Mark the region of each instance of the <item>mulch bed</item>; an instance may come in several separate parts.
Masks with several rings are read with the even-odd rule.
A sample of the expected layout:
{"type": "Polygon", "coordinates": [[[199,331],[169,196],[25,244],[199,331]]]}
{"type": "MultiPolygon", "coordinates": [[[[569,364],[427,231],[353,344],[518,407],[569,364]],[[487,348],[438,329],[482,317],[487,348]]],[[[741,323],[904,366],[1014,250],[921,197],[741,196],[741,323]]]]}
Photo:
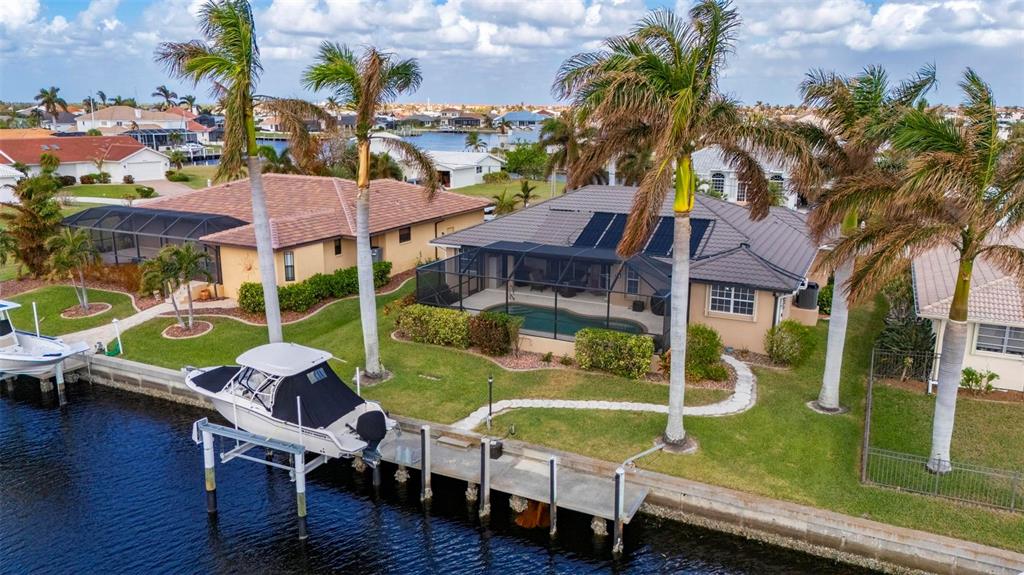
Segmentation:
{"type": "Polygon", "coordinates": [[[112,305],[104,302],[88,303],[88,310],[83,310],[79,304],[66,309],[60,314],[62,318],[68,319],[85,318],[90,317],[104,313],[112,309],[112,305]]]}
{"type": "MultiPolygon", "coordinates": [[[[727,363],[722,362],[728,374],[727,379],[720,381],[710,380],[692,381],[687,378],[686,386],[695,388],[710,389],[734,390],[737,379],[737,375],[733,367],[727,363]]],[[[645,380],[654,383],[658,383],[667,385],[669,382],[668,374],[657,372],[649,372],[645,380]]]]}
{"type": "Polygon", "coordinates": [[[778,364],[772,361],[767,355],[744,350],[736,350],[731,355],[737,359],[751,366],[761,367],[773,369],[789,369],[789,366],[778,364]]]}
{"type": "Polygon", "coordinates": [[[162,336],[169,339],[186,339],[203,335],[213,329],[212,323],[200,320],[193,321],[193,327],[190,331],[187,327],[182,327],[176,323],[164,329],[162,336]]]}
{"type": "MultiPolygon", "coordinates": [[[[1024,392],[1019,391],[997,390],[987,393],[979,393],[966,389],[962,388],[958,390],[958,397],[975,400],[996,402],[1003,403],[1024,403],[1024,392]]],[[[922,394],[927,392],[927,383],[911,379],[903,380],[892,378],[884,378],[876,381],[877,384],[888,386],[922,394]]]]}

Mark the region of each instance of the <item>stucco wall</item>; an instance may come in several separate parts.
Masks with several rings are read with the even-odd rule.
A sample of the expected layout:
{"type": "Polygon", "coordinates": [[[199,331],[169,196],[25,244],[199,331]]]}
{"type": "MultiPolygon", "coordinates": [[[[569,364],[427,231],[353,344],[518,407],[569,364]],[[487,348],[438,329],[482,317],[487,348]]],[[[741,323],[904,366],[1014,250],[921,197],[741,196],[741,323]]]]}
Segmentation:
{"type": "MultiPolygon", "coordinates": [[[[975,348],[978,324],[971,322],[969,326],[966,353],[964,359],[964,367],[970,367],[979,370],[990,370],[999,374],[999,378],[993,382],[993,386],[998,389],[1024,391],[1024,357],[976,350],[975,348]]],[[[945,322],[941,320],[933,320],[933,329],[936,334],[936,353],[941,352],[945,322]]]]}
{"type": "Polygon", "coordinates": [[[239,286],[245,282],[260,282],[256,249],[227,246],[220,246],[223,295],[230,298],[237,298],[239,286]]]}
{"type": "Polygon", "coordinates": [[[414,268],[417,264],[443,256],[441,252],[429,243],[433,239],[477,224],[483,222],[483,215],[482,211],[459,215],[436,222],[425,222],[412,226],[411,241],[404,243],[400,243],[398,230],[393,230],[377,237],[376,245],[383,248],[382,258],[393,263],[392,272],[397,273],[414,268]]]}
{"type": "Polygon", "coordinates": [[[334,244],[334,238],[323,242],[324,273],[331,273],[337,270],[356,265],[356,243],[354,239],[342,238],[342,251],[340,255],[335,255],[334,244]]]}
{"type": "Polygon", "coordinates": [[[288,249],[275,251],[275,266],[277,282],[280,285],[302,281],[314,275],[325,271],[324,242],[333,245],[333,241],[328,241],[287,248],[288,249]],[[287,250],[294,254],[295,272],[294,280],[285,282],[284,254],[287,250]]]}
{"type": "Polygon", "coordinates": [[[720,335],[725,346],[752,351],[758,353],[764,353],[763,337],[766,332],[772,325],[772,316],[774,312],[774,297],[771,292],[756,291],[753,317],[710,311],[709,286],[705,284],[692,283],[690,290],[690,324],[702,323],[715,329],[720,335]]]}

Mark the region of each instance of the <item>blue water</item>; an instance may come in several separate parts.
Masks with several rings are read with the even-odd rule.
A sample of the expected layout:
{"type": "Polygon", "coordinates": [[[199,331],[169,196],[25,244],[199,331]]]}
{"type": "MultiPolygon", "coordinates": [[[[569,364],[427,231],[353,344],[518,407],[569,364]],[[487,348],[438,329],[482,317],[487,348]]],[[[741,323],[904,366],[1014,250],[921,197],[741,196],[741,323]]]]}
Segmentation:
{"type": "Polygon", "coordinates": [[[593,317],[581,315],[559,308],[556,319],[554,308],[515,303],[510,303],[507,307],[503,304],[492,307],[485,311],[499,311],[523,318],[522,329],[550,334],[555,332],[557,326],[557,334],[572,336],[581,329],[588,328],[610,329],[627,333],[639,334],[647,332],[645,327],[638,322],[617,318],[611,318],[607,324],[604,317],[593,317]]]}
{"type": "Polygon", "coordinates": [[[640,515],[626,528],[625,553],[618,561],[610,558],[609,541],[595,541],[589,530],[589,516],[559,512],[559,538],[552,544],[545,530],[525,530],[515,526],[505,497],[494,495],[492,520],[483,526],[463,498],[465,483],[435,479],[435,501],[428,513],[419,505],[417,474],[402,488],[391,481],[395,468],[384,466],[382,487],[375,492],[368,474],[356,474],[346,463],[332,462],[311,473],[308,479],[309,539],[301,544],[296,538],[294,489],[285,472],[240,460],[217,465],[219,516],[211,521],[205,511],[201,449],[190,441],[190,423],[210,413],[83,383],[69,384],[69,407],[59,410],[52,395],[42,396],[35,380],[18,381],[11,393],[0,383],[0,574],[55,573],[108,574],[193,573],[411,573],[531,573],[687,573],[700,575],[830,573],[860,575],[868,572],[762,544],[640,515]]]}
{"type": "MultiPolygon", "coordinates": [[[[450,151],[465,151],[465,143],[466,133],[426,132],[420,135],[404,137],[404,139],[425,150],[450,151]]],[[[514,130],[509,133],[506,140],[509,146],[522,142],[532,143],[537,141],[539,136],[539,129],[530,131],[524,130],[514,130]]],[[[496,133],[479,133],[480,139],[484,141],[489,149],[500,145],[500,136],[496,133]]],[[[288,146],[288,142],[283,140],[258,140],[259,145],[270,145],[278,151],[288,146]]]]}

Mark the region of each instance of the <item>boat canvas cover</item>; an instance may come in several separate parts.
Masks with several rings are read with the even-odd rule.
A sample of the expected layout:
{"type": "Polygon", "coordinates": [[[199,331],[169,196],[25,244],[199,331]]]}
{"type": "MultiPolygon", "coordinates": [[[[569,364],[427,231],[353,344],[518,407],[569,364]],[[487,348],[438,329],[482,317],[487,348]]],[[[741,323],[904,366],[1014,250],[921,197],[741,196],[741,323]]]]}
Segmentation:
{"type": "Polygon", "coordinates": [[[228,382],[241,368],[238,366],[221,366],[193,376],[191,381],[200,387],[213,393],[220,392],[228,382]]]}
{"type": "Polygon", "coordinates": [[[300,373],[283,378],[277,387],[272,412],[274,418],[296,424],[299,424],[297,398],[301,396],[302,413],[301,422],[303,427],[318,428],[327,427],[362,404],[364,400],[348,387],[325,362],[300,373]]]}

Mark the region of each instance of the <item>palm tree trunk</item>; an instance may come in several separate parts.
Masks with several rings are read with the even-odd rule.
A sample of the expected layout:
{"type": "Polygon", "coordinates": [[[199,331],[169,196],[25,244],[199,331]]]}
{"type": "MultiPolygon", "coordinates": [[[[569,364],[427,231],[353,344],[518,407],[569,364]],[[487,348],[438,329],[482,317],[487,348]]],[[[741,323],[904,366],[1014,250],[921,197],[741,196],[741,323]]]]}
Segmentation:
{"type": "Polygon", "coordinates": [[[848,319],[847,283],[852,273],[853,267],[853,260],[842,263],[835,271],[828,334],[825,366],[817,406],[824,411],[840,411],[839,399],[840,381],[848,319]]]}
{"type": "Polygon", "coordinates": [[[247,165],[251,187],[254,231],[256,237],[258,261],[264,298],[269,342],[274,343],[283,341],[279,302],[276,281],[275,259],[272,245],[269,220],[267,212],[265,195],[262,184],[261,168],[255,138],[255,127],[251,115],[246,118],[249,131],[249,143],[247,153],[247,165]]]}
{"type": "Polygon", "coordinates": [[[949,314],[949,318],[944,329],[938,372],[938,386],[933,421],[932,446],[927,468],[936,473],[948,473],[951,469],[951,442],[954,425],[957,398],[968,337],[967,310],[973,261],[961,260],[957,281],[949,314]]]}
{"type": "Polygon", "coordinates": [[[179,309],[176,301],[175,292],[173,284],[168,283],[168,291],[177,322],[180,327],[184,328],[185,325],[181,317],[179,309]]]}
{"type": "Polygon", "coordinates": [[[194,326],[194,317],[193,300],[191,294],[190,285],[186,284],[187,297],[188,303],[188,328],[191,332],[194,326]]]}
{"type": "Polygon", "coordinates": [[[692,209],[695,184],[691,156],[685,155],[677,160],[676,173],[674,211],[674,243],[672,267],[670,306],[670,342],[671,354],[668,417],[664,438],[666,443],[680,445],[686,441],[686,433],[683,422],[683,412],[685,392],[685,368],[689,295],[689,248],[691,232],[690,213],[692,209]]]}
{"type": "Polygon", "coordinates": [[[82,295],[82,291],[78,287],[75,280],[74,274],[70,272],[69,277],[72,284],[73,290],[76,296],[78,302],[83,311],[87,313],[87,306],[83,300],[82,295]]]}
{"type": "Polygon", "coordinates": [[[363,334],[365,358],[365,373],[372,377],[379,376],[383,371],[380,361],[375,297],[373,279],[373,267],[369,231],[370,205],[369,171],[370,153],[369,138],[361,138],[358,144],[359,163],[358,188],[356,203],[356,228],[357,271],[361,322],[363,334]]]}

